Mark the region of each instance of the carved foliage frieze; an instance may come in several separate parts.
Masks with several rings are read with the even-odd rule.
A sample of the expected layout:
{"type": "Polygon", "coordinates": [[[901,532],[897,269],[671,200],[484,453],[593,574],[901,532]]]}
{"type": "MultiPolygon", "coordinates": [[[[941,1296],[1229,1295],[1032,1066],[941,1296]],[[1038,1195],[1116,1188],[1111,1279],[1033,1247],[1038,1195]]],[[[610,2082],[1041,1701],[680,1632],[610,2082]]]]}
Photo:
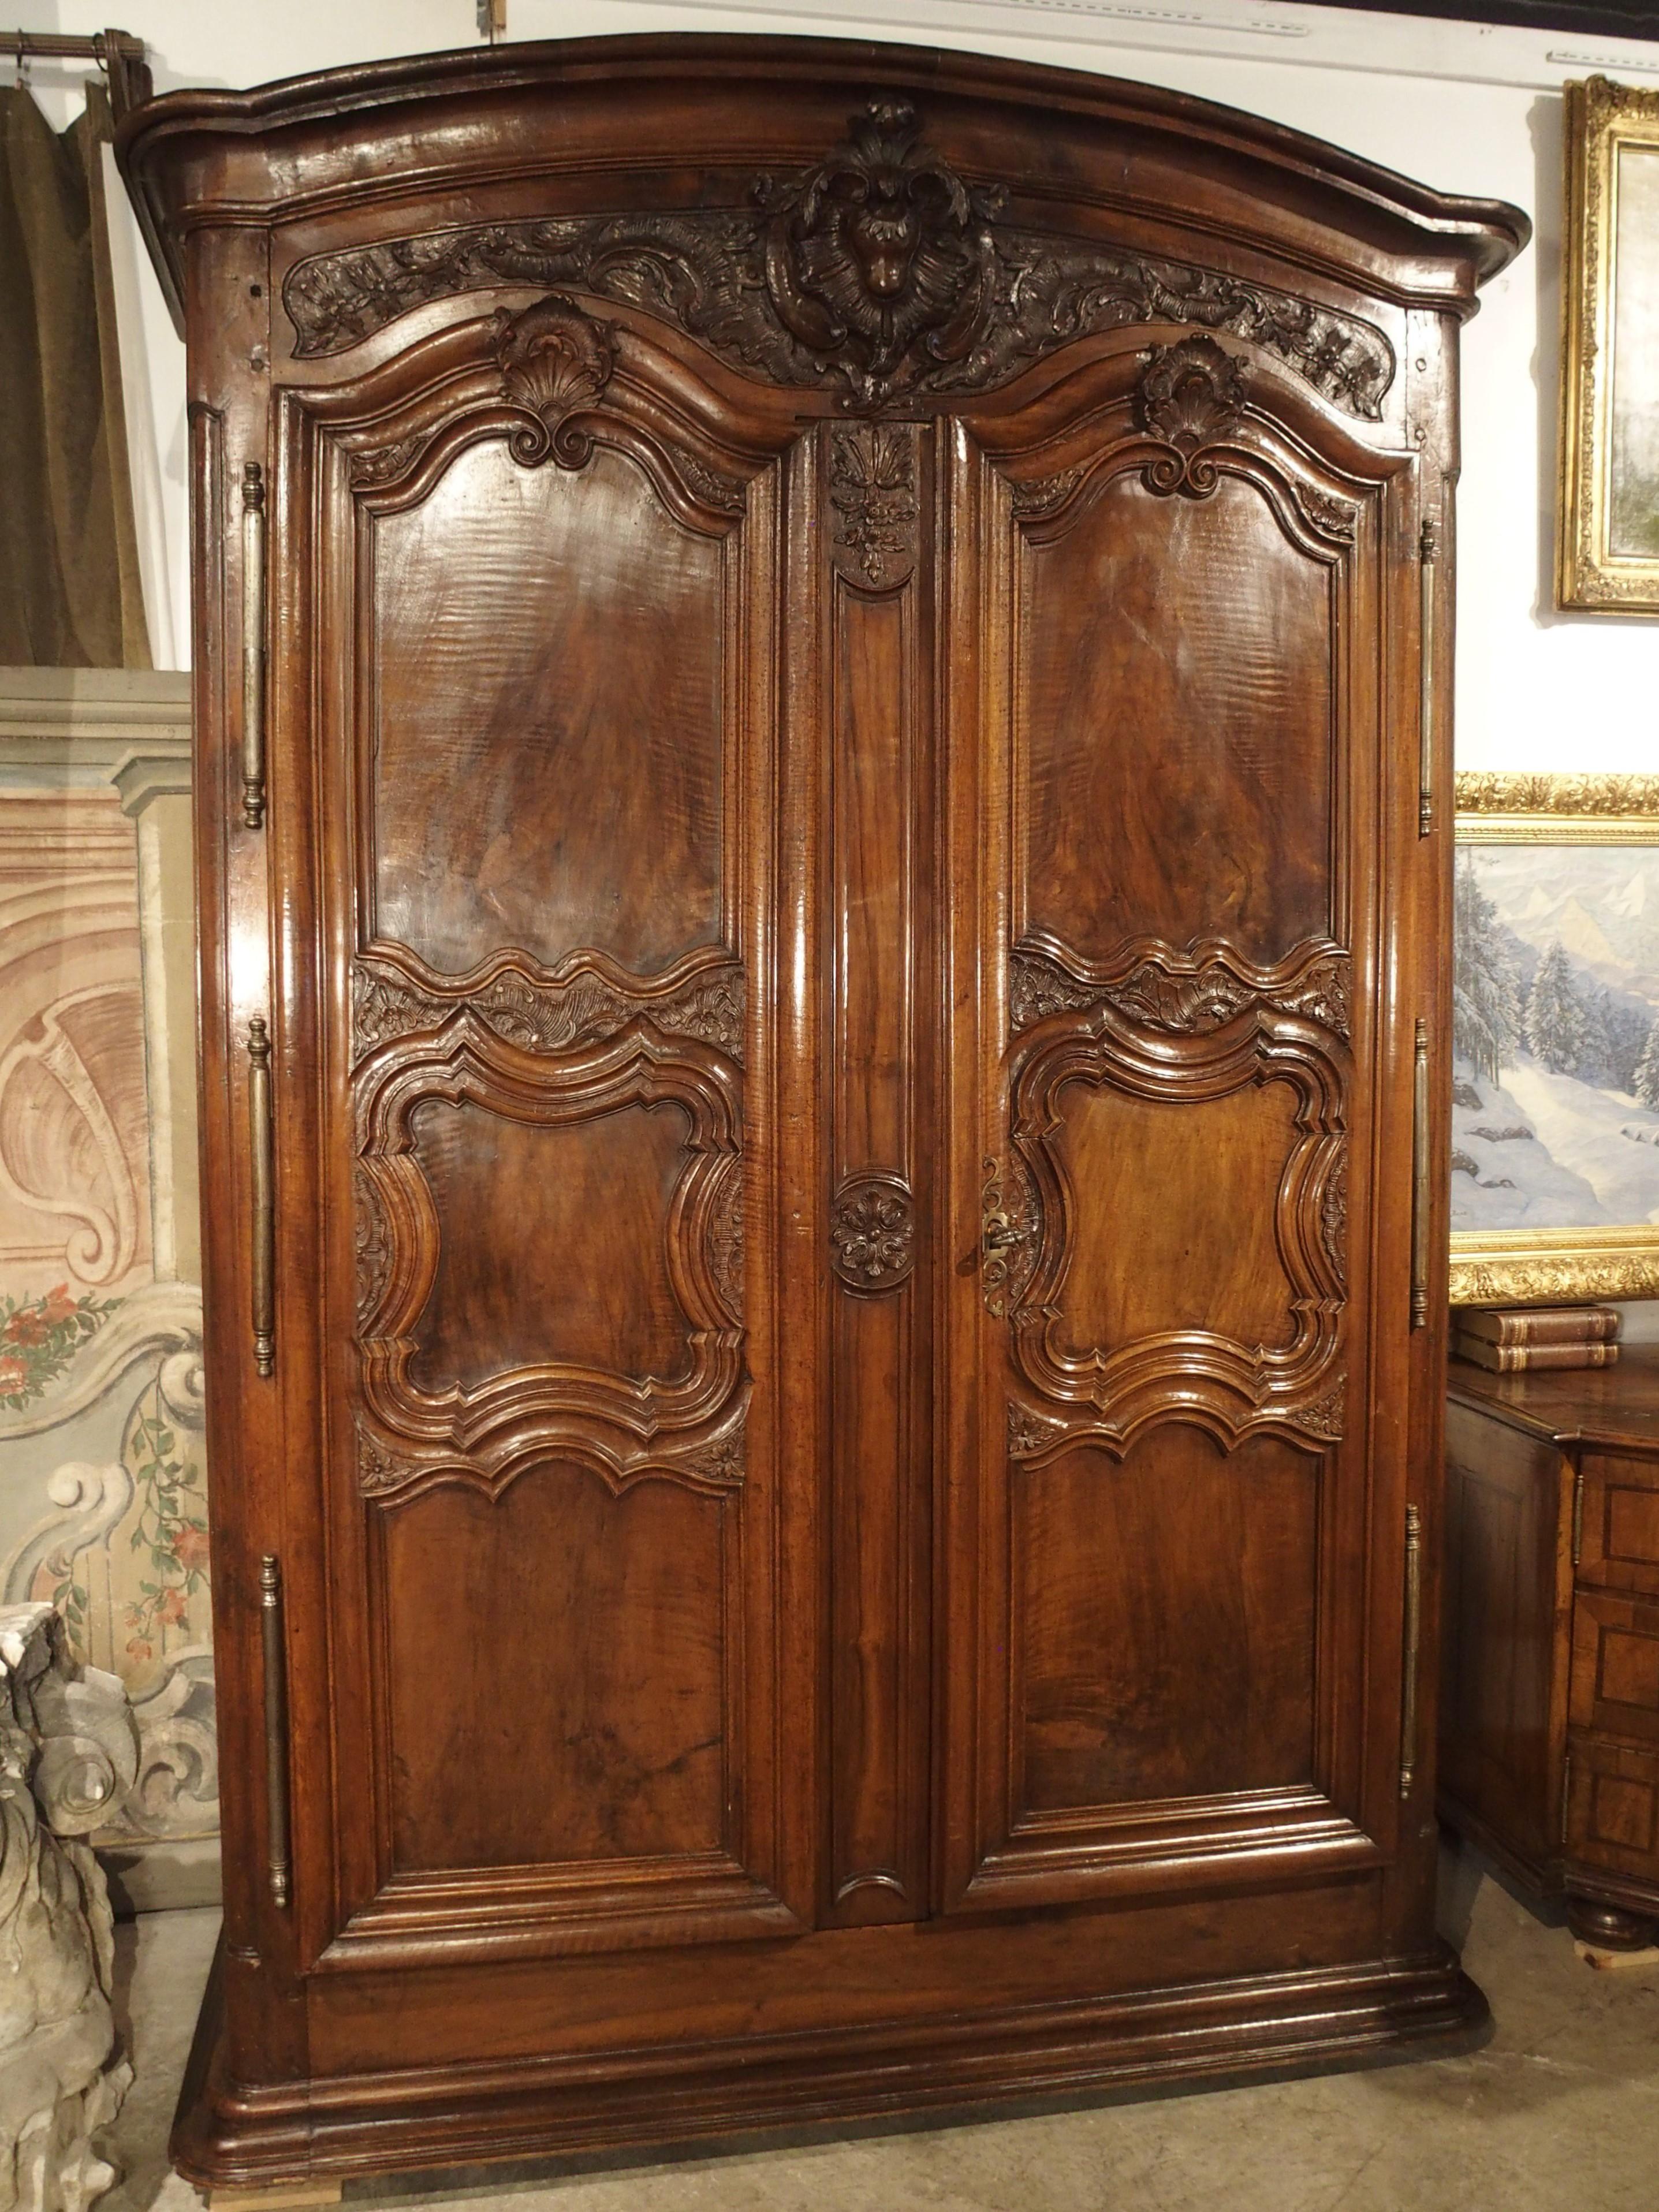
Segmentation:
{"type": "Polygon", "coordinates": [[[1150,1028],[1176,1035],[1196,1034],[1218,1028],[1255,1007],[1314,1022],[1346,1040],[1351,1026],[1352,962],[1347,953],[1327,944],[1316,944],[1270,969],[1254,968],[1219,939],[1201,943],[1182,952],[1159,942],[1144,940],[1128,948],[1127,958],[1109,973],[1080,973],[1051,952],[1021,945],[1011,956],[1009,971],[1010,1030],[1017,1037],[1046,1019],[1105,1006],[1150,1028]]]}
{"type": "Polygon", "coordinates": [[[532,1052],[557,1052],[595,1042],[617,1033],[631,1020],[642,1018],[664,1034],[700,1039],[740,1064],[744,1052],[744,980],[741,967],[735,963],[702,969],[678,987],[660,994],[616,982],[587,969],[560,982],[536,980],[513,968],[486,983],[449,996],[417,985],[404,975],[361,963],[353,973],[353,1058],[357,1061],[391,1041],[436,1031],[458,1013],[466,1011],[505,1040],[532,1052]]]}
{"type": "MultiPolygon", "coordinates": [[[[970,184],[927,147],[914,112],[900,102],[876,101],[850,118],[847,137],[823,161],[794,177],[757,180],[750,208],[555,217],[471,226],[314,255],[295,264],[282,288],[300,359],[344,351],[427,301],[514,284],[574,286],[676,324],[736,368],[783,385],[832,387],[854,409],[993,390],[1032,362],[1075,340],[1127,327],[1165,325],[1230,333],[1277,357],[1345,414],[1375,422],[1396,372],[1390,343],[1372,324],[1302,298],[1203,266],[1023,228],[1008,222],[1004,191],[970,184]]],[[[593,374],[599,356],[564,362],[566,379],[593,374]]]]}

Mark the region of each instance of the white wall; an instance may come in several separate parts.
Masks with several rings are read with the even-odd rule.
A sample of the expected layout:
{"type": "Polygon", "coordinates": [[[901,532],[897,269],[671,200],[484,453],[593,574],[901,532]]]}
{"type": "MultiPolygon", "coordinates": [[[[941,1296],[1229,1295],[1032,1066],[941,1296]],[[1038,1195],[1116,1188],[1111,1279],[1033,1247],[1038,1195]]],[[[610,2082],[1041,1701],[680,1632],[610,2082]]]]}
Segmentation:
{"type": "MultiPolygon", "coordinates": [[[[682,28],[851,35],[967,47],[1152,81],[1246,108],[1327,138],[1445,189],[1514,200],[1534,217],[1536,243],[1488,292],[1465,337],[1464,471],[1460,505],[1458,751],[1462,766],[1659,770],[1659,622],[1553,614],[1549,603],[1559,272],[1561,82],[1596,70],[1659,83],[1659,46],[1365,14],[1267,0],[508,0],[513,39],[682,28]]],[[[475,0],[285,0],[256,6],[217,0],[143,0],[130,26],[151,42],[158,90],[188,83],[240,84],[385,55],[477,43],[475,0]]],[[[178,348],[152,280],[143,275],[143,330],[129,343],[137,416],[150,416],[172,606],[185,607],[183,380],[178,348]]],[[[12,16],[29,29],[96,30],[111,13],[107,0],[22,5],[12,16]]],[[[72,82],[37,64],[33,80],[43,94],[72,82]]]]}

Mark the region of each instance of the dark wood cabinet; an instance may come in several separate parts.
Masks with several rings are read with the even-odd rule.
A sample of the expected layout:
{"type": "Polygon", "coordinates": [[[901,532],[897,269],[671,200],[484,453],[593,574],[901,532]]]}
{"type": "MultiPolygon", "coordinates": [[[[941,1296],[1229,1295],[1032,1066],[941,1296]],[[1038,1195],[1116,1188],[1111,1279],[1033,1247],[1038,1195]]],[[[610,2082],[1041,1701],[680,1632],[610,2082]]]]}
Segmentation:
{"type": "Polygon", "coordinates": [[[226,1948],[176,2148],[188,2173],[226,2183],[670,2136],[1348,2054],[1459,2027],[1480,2002],[1433,1935],[1432,1718],[1443,1389],[1451,522],[1457,325],[1527,234],[1514,210],[1449,199],[1252,118],[1139,87],[897,47],[685,37],[500,49],[156,102],[126,127],[121,155],[188,331],[195,485],[205,1184],[228,1874],[226,1948]]]}
{"type": "Polygon", "coordinates": [[[1486,1850],[1534,1895],[1565,1903],[1573,1932],[1598,1947],[1635,1949],[1659,1940],[1659,1346],[1626,1345],[1612,1369],[1498,1376],[1454,1361],[1448,1423],[1447,1614],[1441,1755],[1441,1809],[1449,1823],[1486,1850]]]}

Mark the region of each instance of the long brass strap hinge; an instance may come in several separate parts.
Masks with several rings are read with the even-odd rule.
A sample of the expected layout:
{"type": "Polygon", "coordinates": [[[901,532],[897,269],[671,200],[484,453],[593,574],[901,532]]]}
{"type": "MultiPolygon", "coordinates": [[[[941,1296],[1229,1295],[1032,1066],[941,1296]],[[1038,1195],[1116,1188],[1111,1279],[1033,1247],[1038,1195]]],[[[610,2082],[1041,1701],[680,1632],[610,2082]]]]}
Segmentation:
{"type": "Polygon", "coordinates": [[[1436,613],[1437,600],[1438,526],[1431,518],[1422,523],[1419,545],[1420,603],[1419,648],[1419,837],[1430,835],[1435,828],[1435,789],[1437,735],[1437,674],[1436,613]]]}
{"type": "Polygon", "coordinates": [[[268,1554],[261,1559],[260,1595],[265,1741],[268,1887],[273,1904],[284,1910],[290,1903],[291,1884],[286,1656],[283,1584],[278,1559],[268,1554]]]}
{"type": "Polygon", "coordinates": [[[242,484],[242,582],[243,601],[242,711],[242,809],[245,825],[256,830],[263,825],[265,812],[266,572],[265,537],[265,491],[262,465],[252,460],[245,465],[242,484]]]}
{"type": "Polygon", "coordinates": [[[1426,1327],[1429,1317],[1429,1278],[1431,1200],[1429,1042],[1427,1022],[1420,1018],[1415,1023],[1413,1062],[1413,1190],[1410,1307],[1410,1326],[1413,1331],[1426,1327]]]}
{"type": "Polygon", "coordinates": [[[1575,1569],[1579,1565],[1582,1553],[1584,1505],[1584,1474],[1582,1462],[1575,1470],[1571,1523],[1571,1564],[1575,1569]]]}
{"type": "Polygon", "coordinates": [[[1409,1798],[1415,1778],[1419,1729],[1419,1692],[1421,1616],[1422,1538],[1420,1510],[1413,1504],[1406,1507],[1401,1721],[1401,1747],[1399,1783],[1401,1798],[1409,1798]]]}
{"type": "Polygon", "coordinates": [[[274,1140],[270,1063],[271,1046],[265,1020],[257,1017],[249,1021],[247,1034],[251,1197],[252,1325],[256,1367],[261,1376],[269,1376],[274,1372],[275,1267],[274,1140]]]}

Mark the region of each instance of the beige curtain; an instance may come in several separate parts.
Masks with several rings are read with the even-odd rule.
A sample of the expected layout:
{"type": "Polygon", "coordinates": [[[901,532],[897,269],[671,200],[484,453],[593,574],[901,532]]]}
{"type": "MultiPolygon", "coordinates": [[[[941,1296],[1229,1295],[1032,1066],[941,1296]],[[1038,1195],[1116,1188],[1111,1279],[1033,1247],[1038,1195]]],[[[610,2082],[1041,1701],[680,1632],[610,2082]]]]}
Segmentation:
{"type": "Polygon", "coordinates": [[[90,84],[84,115],[58,137],[25,88],[0,88],[0,665],[150,666],[137,551],[109,254],[101,147],[113,130],[106,92],[90,84]]]}

